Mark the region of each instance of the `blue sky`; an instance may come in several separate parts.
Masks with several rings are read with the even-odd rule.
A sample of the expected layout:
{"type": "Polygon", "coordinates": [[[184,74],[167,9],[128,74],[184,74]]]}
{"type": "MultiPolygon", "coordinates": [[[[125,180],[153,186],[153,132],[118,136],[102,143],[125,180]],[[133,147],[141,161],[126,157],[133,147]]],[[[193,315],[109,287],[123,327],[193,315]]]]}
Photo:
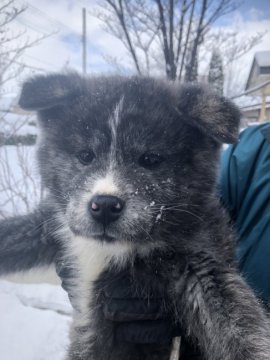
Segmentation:
{"type": "Polygon", "coordinates": [[[270,19],[270,0],[245,0],[241,6],[240,5],[239,11],[243,11],[249,18],[250,19],[252,19],[252,13],[251,9],[255,9],[258,10],[258,15],[259,19],[263,20],[264,19],[270,19]]]}

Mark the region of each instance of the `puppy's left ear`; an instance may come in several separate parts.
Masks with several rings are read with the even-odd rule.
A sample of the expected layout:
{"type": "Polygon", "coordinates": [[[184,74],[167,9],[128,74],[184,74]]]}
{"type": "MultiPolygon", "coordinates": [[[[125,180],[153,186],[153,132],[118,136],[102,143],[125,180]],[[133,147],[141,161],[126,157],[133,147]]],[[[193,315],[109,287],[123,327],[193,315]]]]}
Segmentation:
{"type": "Polygon", "coordinates": [[[68,103],[73,98],[80,95],[83,84],[82,78],[74,72],[64,74],[60,74],[38,75],[30,79],[23,84],[19,102],[20,107],[26,110],[32,110],[39,111],[52,108],[55,106],[68,103]]]}
{"type": "Polygon", "coordinates": [[[206,87],[198,85],[183,85],[180,90],[180,97],[178,91],[178,102],[177,111],[183,120],[199,129],[204,133],[221,143],[232,143],[237,142],[240,119],[240,111],[233,103],[224,97],[217,94],[211,91],[206,87]]]}

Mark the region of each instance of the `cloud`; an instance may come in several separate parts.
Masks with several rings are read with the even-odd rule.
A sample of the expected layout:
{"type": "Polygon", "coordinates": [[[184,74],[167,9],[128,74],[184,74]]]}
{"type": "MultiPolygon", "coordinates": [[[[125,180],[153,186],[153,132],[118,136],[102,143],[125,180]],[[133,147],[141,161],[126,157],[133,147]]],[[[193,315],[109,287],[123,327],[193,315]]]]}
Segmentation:
{"type": "Polygon", "coordinates": [[[264,13],[263,11],[253,7],[249,10],[249,15],[251,20],[253,21],[257,21],[261,19],[262,17],[263,19],[264,13]]]}

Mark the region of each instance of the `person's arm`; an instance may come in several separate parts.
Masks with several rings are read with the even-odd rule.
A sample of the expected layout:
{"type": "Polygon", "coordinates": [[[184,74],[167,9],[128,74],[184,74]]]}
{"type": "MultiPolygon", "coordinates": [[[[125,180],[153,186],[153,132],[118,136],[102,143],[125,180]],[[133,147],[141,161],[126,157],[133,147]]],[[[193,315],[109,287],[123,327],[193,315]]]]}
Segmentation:
{"type": "Polygon", "coordinates": [[[270,264],[269,260],[270,248],[270,150],[270,123],[263,124],[250,127],[240,133],[239,142],[229,147],[222,155],[219,190],[223,203],[230,213],[238,238],[236,250],[236,256],[239,266],[239,270],[249,284],[260,298],[269,303],[270,301],[270,264]]]}
{"type": "Polygon", "coordinates": [[[57,245],[53,236],[53,229],[51,225],[51,219],[50,209],[46,206],[42,206],[32,213],[26,215],[13,217],[0,221],[0,275],[14,273],[20,271],[25,271],[37,267],[52,265],[55,260],[57,249],[57,245]]]}

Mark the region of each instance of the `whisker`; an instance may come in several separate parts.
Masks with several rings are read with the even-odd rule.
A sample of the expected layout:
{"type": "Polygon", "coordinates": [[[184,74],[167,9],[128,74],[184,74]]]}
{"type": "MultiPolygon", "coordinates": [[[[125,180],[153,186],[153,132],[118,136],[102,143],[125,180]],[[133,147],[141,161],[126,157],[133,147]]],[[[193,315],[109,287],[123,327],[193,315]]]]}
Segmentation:
{"type": "Polygon", "coordinates": [[[199,219],[200,221],[205,222],[205,220],[201,217],[187,210],[181,209],[175,209],[172,211],[177,211],[187,213],[199,219]]]}
{"type": "Polygon", "coordinates": [[[144,231],[149,238],[154,242],[154,240],[148,231],[138,224],[136,224],[140,229],[144,231]]]}

